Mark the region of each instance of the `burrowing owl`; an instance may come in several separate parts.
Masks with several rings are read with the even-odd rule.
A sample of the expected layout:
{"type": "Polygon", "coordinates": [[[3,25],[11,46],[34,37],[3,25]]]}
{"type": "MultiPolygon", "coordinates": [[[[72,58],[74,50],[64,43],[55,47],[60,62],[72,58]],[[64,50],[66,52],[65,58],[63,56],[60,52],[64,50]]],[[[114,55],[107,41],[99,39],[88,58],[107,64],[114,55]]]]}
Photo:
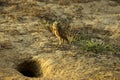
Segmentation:
{"type": "Polygon", "coordinates": [[[69,42],[65,33],[59,26],[58,28],[58,22],[54,21],[56,22],[53,22],[52,29],[53,34],[59,39],[59,44],[61,45],[63,43],[69,43],[69,42]]]}

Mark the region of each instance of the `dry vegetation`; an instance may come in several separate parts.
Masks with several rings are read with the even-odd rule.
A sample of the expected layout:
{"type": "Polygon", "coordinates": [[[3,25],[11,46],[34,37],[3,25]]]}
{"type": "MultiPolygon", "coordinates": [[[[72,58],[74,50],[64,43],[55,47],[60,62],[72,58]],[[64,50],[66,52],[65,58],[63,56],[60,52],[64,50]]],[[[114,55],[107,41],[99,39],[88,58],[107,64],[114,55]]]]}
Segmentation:
{"type": "Polygon", "coordinates": [[[120,0],[0,0],[0,80],[15,80],[13,79],[20,80],[58,80],[119,80],[120,78],[120,20],[120,0]],[[62,46],[58,46],[58,39],[52,34],[51,30],[51,26],[54,21],[59,22],[59,27],[64,31],[68,38],[71,44],[63,44],[62,46]]]}

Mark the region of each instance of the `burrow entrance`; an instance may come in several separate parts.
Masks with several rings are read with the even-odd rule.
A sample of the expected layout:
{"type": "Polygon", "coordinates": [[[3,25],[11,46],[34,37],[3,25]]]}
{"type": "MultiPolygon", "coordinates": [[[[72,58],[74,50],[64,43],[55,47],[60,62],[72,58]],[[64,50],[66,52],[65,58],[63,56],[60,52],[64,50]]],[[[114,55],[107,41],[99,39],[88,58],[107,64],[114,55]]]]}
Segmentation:
{"type": "Polygon", "coordinates": [[[41,77],[43,73],[42,73],[40,64],[37,64],[39,63],[33,60],[27,60],[21,63],[17,66],[17,70],[22,74],[27,77],[41,77]]]}

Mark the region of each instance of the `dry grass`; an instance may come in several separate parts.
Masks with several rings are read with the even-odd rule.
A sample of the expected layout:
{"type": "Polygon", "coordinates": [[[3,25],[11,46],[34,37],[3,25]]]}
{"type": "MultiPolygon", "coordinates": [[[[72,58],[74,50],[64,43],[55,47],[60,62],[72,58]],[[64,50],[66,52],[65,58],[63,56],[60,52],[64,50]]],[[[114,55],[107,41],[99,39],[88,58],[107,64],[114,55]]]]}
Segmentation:
{"type": "Polygon", "coordinates": [[[67,5],[75,3],[85,3],[95,1],[101,1],[99,0],[56,0],[58,1],[54,0],[50,1],[52,0],[34,0],[37,1],[49,3],[53,3],[63,5],[67,5]]]}
{"type": "MultiPolygon", "coordinates": [[[[49,0],[46,4],[44,0],[0,0],[0,10],[1,8],[0,15],[0,63],[3,68],[0,68],[0,80],[2,75],[2,80],[18,79],[22,80],[27,79],[35,79],[33,78],[29,78],[22,75],[15,69],[16,73],[12,70],[16,64],[28,59],[30,57],[35,58],[39,62],[40,66],[39,66],[42,70],[43,75],[37,79],[46,80],[56,80],[60,77],[61,80],[68,80],[72,79],[81,80],[119,80],[120,68],[119,70],[120,63],[119,65],[120,45],[120,39],[119,26],[115,26],[111,27],[110,25],[119,25],[115,22],[119,22],[117,18],[112,15],[106,13],[107,17],[101,13],[99,14],[89,13],[89,9],[95,11],[96,5],[102,10],[108,8],[114,12],[114,8],[117,9],[115,6],[108,7],[107,1],[103,1],[100,6],[98,0],[57,0],[59,1],[53,0],[49,0]],[[54,36],[50,34],[51,30],[51,26],[54,21],[58,21],[60,26],[64,31],[67,35],[69,40],[70,40],[70,44],[67,44],[60,46],[56,44],[58,40],[54,36]],[[10,70],[3,71],[5,67],[10,67],[10,70]],[[75,5],[77,3],[81,3],[84,5],[80,6],[75,5]],[[103,26],[108,26],[108,28],[103,28],[103,26]],[[92,3],[91,1],[97,1],[92,3]],[[60,12],[62,14],[56,14],[60,12]],[[93,7],[88,8],[92,5],[93,7]],[[66,4],[67,6],[62,6],[66,4]],[[80,14],[80,17],[77,16],[80,14]],[[104,2],[106,4],[102,4],[104,2]],[[86,2],[91,2],[89,3],[86,2]],[[72,4],[68,5],[67,4],[72,4]]],[[[29,69],[25,62],[24,70],[29,69]]],[[[30,71],[34,69],[35,67],[33,64],[31,69],[30,67],[30,71]]],[[[23,65],[20,66],[23,67],[23,65]]]]}

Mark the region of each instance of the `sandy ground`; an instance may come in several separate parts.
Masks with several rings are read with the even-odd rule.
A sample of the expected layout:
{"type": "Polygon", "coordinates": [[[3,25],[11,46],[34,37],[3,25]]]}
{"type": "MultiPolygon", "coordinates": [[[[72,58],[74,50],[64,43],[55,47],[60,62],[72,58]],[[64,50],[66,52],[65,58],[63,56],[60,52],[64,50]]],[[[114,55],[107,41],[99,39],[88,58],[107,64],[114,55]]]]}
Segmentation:
{"type": "Polygon", "coordinates": [[[119,0],[87,0],[75,2],[70,2],[66,5],[65,0],[53,1],[55,0],[49,0],[46,2],[43,0],[0,0],[0,80],[120,80],[120,23],[120,4],[119,0]],[[103,40],[107,44],[111,44],[114,48],[114,50],[108,50],[103,52],[99,50],[98,54],[93,51],[87,51],[83,49],[79,43],[74,41],[70,44],[65,44],[61,46],[58,45],[58,40],[48,29],[54,21],[58,21],[65,30],[66,32],[69,28],[71,34],[76,34],[80,36],[87,35],[87,37],[103,40]],[[45,23],[49,21],[49,24],[45,23]]]}

